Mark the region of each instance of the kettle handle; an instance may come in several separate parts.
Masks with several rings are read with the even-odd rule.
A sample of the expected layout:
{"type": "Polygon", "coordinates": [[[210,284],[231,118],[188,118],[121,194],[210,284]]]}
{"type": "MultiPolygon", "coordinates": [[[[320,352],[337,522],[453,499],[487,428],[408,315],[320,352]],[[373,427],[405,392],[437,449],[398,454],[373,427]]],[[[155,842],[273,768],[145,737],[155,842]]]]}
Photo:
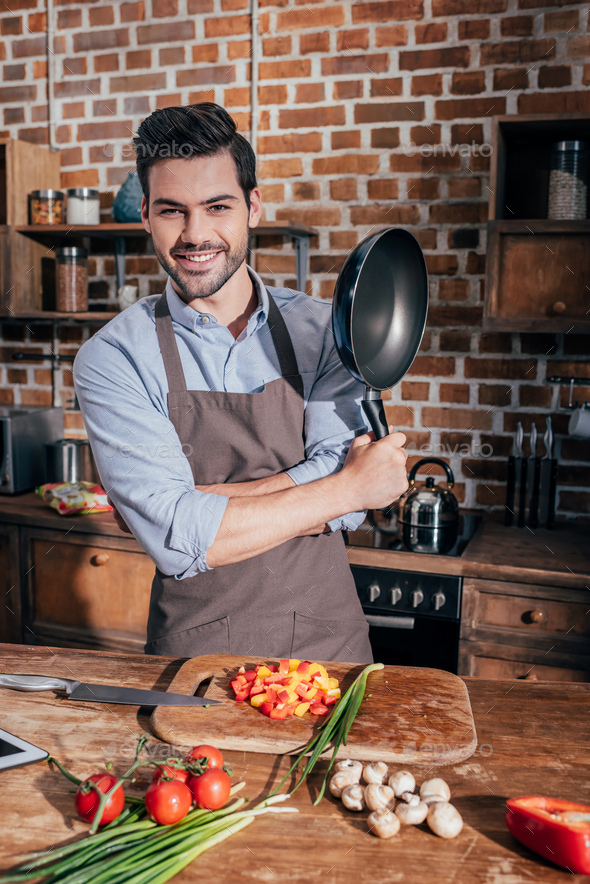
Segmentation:
{"type": "Polygon", "coordinates": [[[411,486],[414,484],[416,474],[420,468],[426,464],[430,463],[437,464],[445,469],[447,476],[447,483],[449,488],[454,487],[454,476],[450,467],[446,462],[439,458],[434,457],[432,458],[426,458],[419,461],[413,466],[409,474],[408,480],[411,486]]]}

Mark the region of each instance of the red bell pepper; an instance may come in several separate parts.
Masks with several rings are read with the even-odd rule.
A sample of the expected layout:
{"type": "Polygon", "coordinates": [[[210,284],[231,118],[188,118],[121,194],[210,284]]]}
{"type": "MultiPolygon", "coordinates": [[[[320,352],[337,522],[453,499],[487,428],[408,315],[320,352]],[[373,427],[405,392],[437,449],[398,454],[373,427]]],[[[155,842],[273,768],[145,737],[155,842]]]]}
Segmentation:
{"type": "Polygon", "coordinates": [[[565,800],[534,796],[526,796],[507,800],[506,825],[513,836],[535,852],[573,873],[590,875],[590,806],[565,800]]]}

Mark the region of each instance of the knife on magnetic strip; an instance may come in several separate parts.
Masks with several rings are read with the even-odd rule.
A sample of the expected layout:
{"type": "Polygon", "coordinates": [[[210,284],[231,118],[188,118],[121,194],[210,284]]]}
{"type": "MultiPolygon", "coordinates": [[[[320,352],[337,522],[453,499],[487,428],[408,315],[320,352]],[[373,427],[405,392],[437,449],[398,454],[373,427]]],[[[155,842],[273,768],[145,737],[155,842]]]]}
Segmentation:
{"type": "Polygon", "coordinates": [[[153,690],[148,690],[116,686],[85,683],[72,679],[34,675],[0,674],[0,688],[5,688],[28,692],[49,691],[65,692],[69,700],[75,700],[126,705],[149,706],[155,707],[160,705],[177,706],[206,706],[222,704],[222,701],[199,697],[153,690]]]}

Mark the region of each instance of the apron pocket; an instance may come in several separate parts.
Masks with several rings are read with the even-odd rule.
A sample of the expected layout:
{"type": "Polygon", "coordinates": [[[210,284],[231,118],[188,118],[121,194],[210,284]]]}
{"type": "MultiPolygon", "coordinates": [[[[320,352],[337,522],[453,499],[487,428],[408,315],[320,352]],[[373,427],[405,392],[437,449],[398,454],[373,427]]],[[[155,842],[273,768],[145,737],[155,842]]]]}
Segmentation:
{"type": "Polygon", "coordinates": [[[216,620],[157,638],[146,643],[144,653],[162,656],[175,656],[190,657],[213,654],[228,654],[230,649],[229,630],[229,617],[224,617],[216,620]]]}
{"type": "Polygon", "coordinates": [[[300,659],[347,662],[362,664],[373,663],[373,657],[369,640],[369,628],[366,620],[332,620],[314,617],[295,612],[293,643],[290,656],[300,659]]]}

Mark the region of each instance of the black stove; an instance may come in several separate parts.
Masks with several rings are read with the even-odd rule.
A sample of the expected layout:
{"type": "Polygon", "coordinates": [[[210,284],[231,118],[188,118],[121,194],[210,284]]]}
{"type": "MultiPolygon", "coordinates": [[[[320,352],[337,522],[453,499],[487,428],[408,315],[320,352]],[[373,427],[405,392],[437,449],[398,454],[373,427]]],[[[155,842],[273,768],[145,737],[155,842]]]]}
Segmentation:
{"type": "MultiPolygon", "coordinates": [[[[432,563],[439,559],[461,556],[481,520],[481,516],[461,514],[457,542],[445,556],[425,553],[416,554],[428,560],[428,571],[412,571],[389,568],[351,565],[357,590],[370,630],[370,638],[375,660],[390,665],[433,667],[457,673],[462,589],[462,576],[431,572],[432,563]]],[[[378,546],[382,549],[409,552],[400,540],[377,529],[378,546]]]]}

